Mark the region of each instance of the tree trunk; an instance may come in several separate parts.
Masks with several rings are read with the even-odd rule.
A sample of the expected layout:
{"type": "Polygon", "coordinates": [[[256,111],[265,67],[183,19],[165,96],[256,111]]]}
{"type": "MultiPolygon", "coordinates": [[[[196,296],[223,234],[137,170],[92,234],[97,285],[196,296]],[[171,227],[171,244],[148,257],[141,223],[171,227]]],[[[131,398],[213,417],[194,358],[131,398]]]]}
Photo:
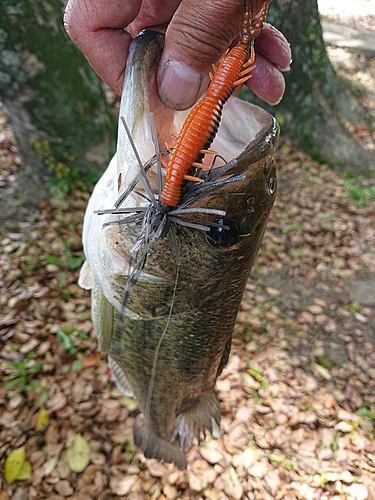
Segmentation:
{"type": "Polygon", "coordinates": [[[46,193],[45,184],[41,180],[48,173],[67,177],[74,168],[83,173],[102,170],[108,160],[115,136],[115,117],[107,105],[100,80],[65,33],[62,22],[63,1],[59,0],[1,0],[0,9],[0,97],[14,130],[18,151],[26,170],[25,174],[34,184],[32,201],[39,201],[46,193]]]}
{"type": "MultiPolygon", "coordinates": [[[[270,6],[268,20],[284,33],[291,45],[293,61],[290,72],[286,73],[286,93],[280,104],[273,107],[267,107],[268,111],[280,117],[282,134],[290,138],[295,145],[319,160],[327,162],[333,166],[360,174],[375,175],[375,157],[363,148],[350,134],[344,126],[340,117],[356,122],[365,120],[366,110],[357,103],[335,73],[325,49],[317,4],[317,0],[273,0],[270,6]]],[[[245,98],[254,102],[261,103],[257,99],[252,97],[249,91],[245,91],[245,98]]]]}

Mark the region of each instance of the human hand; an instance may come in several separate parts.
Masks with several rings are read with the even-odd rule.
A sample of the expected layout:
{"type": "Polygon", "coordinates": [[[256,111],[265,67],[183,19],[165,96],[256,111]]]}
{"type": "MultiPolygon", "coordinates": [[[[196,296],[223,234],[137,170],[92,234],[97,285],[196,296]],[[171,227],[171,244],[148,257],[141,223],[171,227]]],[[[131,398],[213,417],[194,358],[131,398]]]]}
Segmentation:
{"type": "MultiPolygon", "coordinates": [[[[220,57],[238,35],[241,29],[244,11],[244,0],[238,0],[135,0],[130,1],[118,0],[69,0],[65,11],[64,24],[69,35],[83,53],[99,76],[117,93],[121,96],[128,49],[133,38],[143,29],[151,29],[166,32],[165,47],[159,66],[157,76],[159,97],[165,105],[175,109],[186,109],[194,104],[208,86],[209,76],[213,63],[217,63],[220,57]]],[[[282,98],[286,85],[281,71],[288,71],[291,58],[290,46],[284,36],[272,26],[266,23],[262,32],[255,41],[256,67],[246,85],[262,99],[270,104],[277,104],[282,98]]],[[[264,0],[251,0],[252,15],[254,18],[264,4],[264,0]]]]}

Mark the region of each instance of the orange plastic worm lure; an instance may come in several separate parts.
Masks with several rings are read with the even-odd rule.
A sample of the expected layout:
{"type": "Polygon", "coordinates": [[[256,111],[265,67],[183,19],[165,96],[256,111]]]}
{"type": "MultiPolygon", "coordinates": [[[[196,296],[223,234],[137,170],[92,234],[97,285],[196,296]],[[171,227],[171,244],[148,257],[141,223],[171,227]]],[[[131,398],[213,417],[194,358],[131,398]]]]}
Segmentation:
{"type": "Polygon", "coordinates": [[[181,201],[183,185],[193,164],[203,157],[202,150],[210,147],[218,130],[224,105],[232,94],[236,86],[246,81],[250,76],[255,56],[253,45],[254,39],[261,33],[267,12],[268,2],[265,3],[255,23],[251,24],[251,12],[249,2],[247,4],[239,43],[226,53],[221,59],[218,66],[211,77],[206,96],[200,101],[196,105],[189,114],[182,127],[171,155],[166,174],[166,180],[161,195],[161,201],[170,208],[175,206],[181,201]]]}

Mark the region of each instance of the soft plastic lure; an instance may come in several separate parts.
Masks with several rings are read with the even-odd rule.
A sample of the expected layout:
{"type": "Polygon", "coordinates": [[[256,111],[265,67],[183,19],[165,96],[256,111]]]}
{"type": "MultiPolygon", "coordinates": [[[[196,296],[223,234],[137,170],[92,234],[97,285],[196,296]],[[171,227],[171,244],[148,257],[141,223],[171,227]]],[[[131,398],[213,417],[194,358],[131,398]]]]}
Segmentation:
{"type": "Polygon", "coordinates": [[[166,179],[161,196],[161,201],[170,208],[179,204],[182,196],[182,191],[185,180],[194,180],[201,181],[201,179],[188,175],[192,167],[201,167],[200,161],[204,155],[204,151],[212,144],[220,124],[223,107],[237,86],[243,83],[251,77],[250,73],[254,68],[253,63],[255,58],[254,45],[254,40],[262,30],[267,12],[268,2],[265,3],[255,23],[251,23],[251,11],[249,2],[247,2],[240,39],[236,46],[223,55],[211,78],[206,95],[192,110],[184,123],[172,152],[166,174],[166,179]]]}

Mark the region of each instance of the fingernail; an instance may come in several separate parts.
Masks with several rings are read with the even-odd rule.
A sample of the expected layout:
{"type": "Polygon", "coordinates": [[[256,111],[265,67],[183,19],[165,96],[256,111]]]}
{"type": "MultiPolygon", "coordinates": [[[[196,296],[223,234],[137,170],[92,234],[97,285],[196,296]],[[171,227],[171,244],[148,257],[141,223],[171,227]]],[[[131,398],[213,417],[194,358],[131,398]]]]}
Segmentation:
{"type": "Polygon", "coordinates": [[[186,109],[192,106],[197,99],[202,80],[200,73],[189,66],[183,63],[173,60],[169,60],[159,69],[158,76],[158,87],[159,97],[166,106],[179,110],[186,109]]]}
{"type": "Polygon", "coordinates": [[[290,71],[290,66],[292,62],[292,59],[289,64],[284,67],[278,67],[278,69],[282,72],[286,72],[290,71]]]}
{"type": "Polygon", "coordinates": [[[271,106],[275,106],[279,104],[281,101],[283,96],[282,96],[277,99],[272,100],[266,99],[264,99],[265,102],[271,106]]]}

